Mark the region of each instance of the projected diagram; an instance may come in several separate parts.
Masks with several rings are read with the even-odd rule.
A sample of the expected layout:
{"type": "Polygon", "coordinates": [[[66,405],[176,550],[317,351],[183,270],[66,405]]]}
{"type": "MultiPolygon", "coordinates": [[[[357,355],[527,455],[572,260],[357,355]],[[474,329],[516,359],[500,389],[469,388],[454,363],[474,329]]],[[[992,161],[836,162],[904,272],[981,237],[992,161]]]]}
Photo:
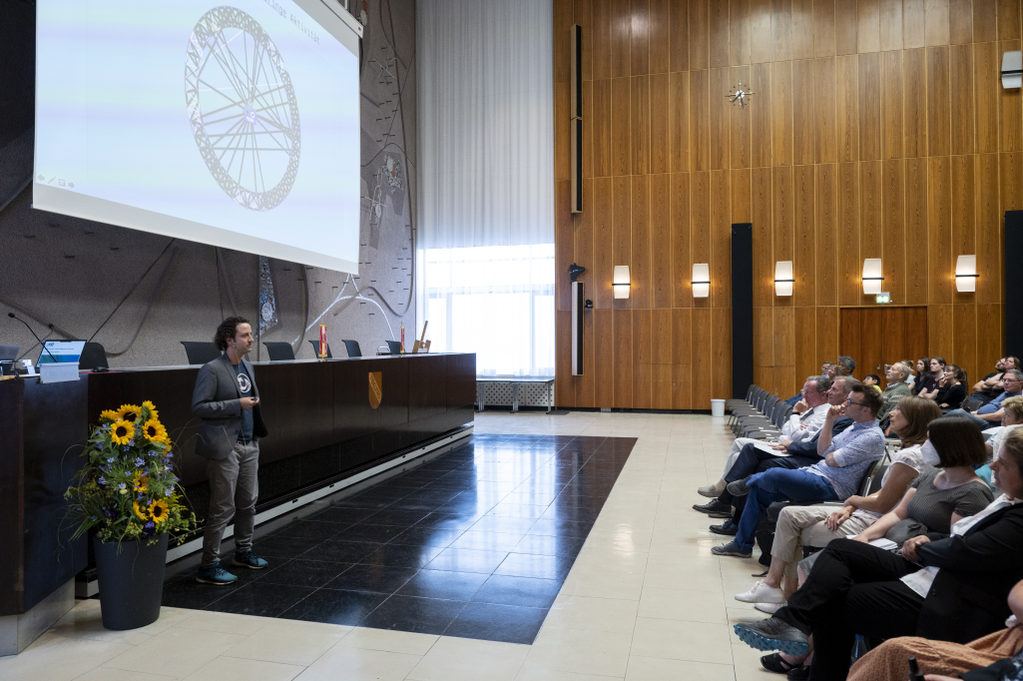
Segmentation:
{"type": "Polygon", "coordinates": [[[293,187],[300,159],[301,143],[299,111],[291,79],[273,42],[257,21],[244,11],[221,5],[205,13],[197,23],[189,40],[186,54],[185,81],[186,103],[195,140],[210,173],[225,193],[246,209],[261,211],[271,210],[286,198],[293,187]]]}

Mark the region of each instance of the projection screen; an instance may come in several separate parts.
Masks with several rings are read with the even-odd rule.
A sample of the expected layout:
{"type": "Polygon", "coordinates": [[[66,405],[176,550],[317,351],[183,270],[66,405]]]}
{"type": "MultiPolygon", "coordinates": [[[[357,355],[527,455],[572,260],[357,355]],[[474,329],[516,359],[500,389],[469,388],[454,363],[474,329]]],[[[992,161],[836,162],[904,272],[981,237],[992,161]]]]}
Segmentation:
{"type": "Polygon", "coordinates": [[[37,13],[37,59],[33,208],[346,272],[358,272],[360,199],[360,146],[358,53],[362,27],[333,0],[234,0],[228,4],[195,0],[156,3],[133,0],[38,0],[37,13]]]}

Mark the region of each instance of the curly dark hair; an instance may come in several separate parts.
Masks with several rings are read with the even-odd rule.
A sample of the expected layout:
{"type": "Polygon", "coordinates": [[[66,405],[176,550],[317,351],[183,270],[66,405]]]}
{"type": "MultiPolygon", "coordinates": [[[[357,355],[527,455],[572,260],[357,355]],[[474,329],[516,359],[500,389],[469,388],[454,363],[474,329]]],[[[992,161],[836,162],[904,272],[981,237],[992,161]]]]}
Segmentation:
{"type": "Polygon", "coordinates": [[[240,316],[236,316],[225,319],[218,327],[213,338],[213,342],[219,351],[225,351],[228,346],[227,340],[235,337],[238,324],[247,324],[251,323],[245,318],[240,316]]]}

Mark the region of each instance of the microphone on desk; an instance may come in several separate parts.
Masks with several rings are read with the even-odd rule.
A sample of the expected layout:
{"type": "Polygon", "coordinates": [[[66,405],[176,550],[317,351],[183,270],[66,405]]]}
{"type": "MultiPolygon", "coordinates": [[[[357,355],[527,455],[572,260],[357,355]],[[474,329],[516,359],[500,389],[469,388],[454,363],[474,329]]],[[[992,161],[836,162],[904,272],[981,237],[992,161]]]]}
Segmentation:
{"type": "MultiPolygon", "coordinates": [[[[26,321],[19,318],[12,312],[9,312],[8,315],[10,318],[15,319],[25,325],[33,336],[40,344],[45,352],[50,356],[51,360],[55,363],[58,361],[46,346],[44,341],[36,334],[32,328],[26,321]]],[[[53,328],[53,324],[48,324],[48,326],[52,334],[53,328]]]]}

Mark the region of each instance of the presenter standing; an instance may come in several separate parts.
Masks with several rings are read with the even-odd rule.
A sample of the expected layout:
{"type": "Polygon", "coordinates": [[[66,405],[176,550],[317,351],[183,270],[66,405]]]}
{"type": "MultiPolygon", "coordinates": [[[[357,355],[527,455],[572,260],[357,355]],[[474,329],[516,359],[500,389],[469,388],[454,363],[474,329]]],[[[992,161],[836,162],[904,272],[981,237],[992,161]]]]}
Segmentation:
{"type": "Polygon", "coordinates": [[[199,372],[193,394],[191,411],[202,418],[196,445],[196,454],[206,458],[210,489],[209,511],[205,526],[201,567],[196,574],[196,582],[218,585],[234,583],[237,577],[223,569],[220,560],[221,540],[228,524],[234,516],[235,553],[232,566],[256,570],[265,568],[269,563],[252,552],[255,507],[258,496],[258,474],[259,440],[269,434],[260,414],[259,397],[252,366],[245,358],[253,344],[252,330],[247,320],[241,317],[230,317],[220,324],[214,337],[214,343],[224,354],[202,366],[199,372]]]}

